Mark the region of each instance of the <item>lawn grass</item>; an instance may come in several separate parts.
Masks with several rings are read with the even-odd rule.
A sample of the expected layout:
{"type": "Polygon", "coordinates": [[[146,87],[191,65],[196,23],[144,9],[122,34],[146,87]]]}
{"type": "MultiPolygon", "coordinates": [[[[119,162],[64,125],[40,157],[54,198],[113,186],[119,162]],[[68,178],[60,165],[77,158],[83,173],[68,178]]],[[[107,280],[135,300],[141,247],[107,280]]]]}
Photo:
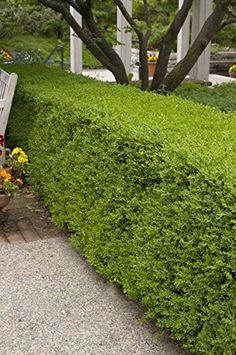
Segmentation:
{"type": "Polygon", "coordinates": [[[219,108],[222,112],[236,112],[236,83],[222,84],[211,88],[191,83],[187,83],[182,85],[175,90],[174,95],[181,96],[181,97],[192,101],[198,103],[219,108]]]}
{"type": "MultiPolygon", "coordinates": [[[[52,37],[42,37],[27,35],[19,35],[12,38],[6,38],[0,39],[0,48],[5,48],[19,52],[28,52],[32,54],[34,58],[37,58],[37,61],[41,61],[45,60],[56,45],[60,44],[64,46],[65,64],[66,67],[69,67],[70,59],[70,46],[69,39],[62,41],[52,37]]],[[[84,45],[83,50],[83,63],[84,67],[91,68],[98,68],[102,66],[90,52],[89,52],[84,45]]],[[[60,54],[58,51],[53,57],[54,61],[59,64],[60,58],[60,54]]]]}

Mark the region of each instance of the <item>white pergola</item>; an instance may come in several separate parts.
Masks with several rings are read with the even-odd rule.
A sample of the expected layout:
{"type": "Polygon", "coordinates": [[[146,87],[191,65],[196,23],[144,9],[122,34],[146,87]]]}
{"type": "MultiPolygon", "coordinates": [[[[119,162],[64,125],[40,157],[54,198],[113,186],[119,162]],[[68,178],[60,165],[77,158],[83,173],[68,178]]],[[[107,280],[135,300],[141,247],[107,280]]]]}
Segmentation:
{"type": "MultiPolygon", "coordinates": [[[[189,48],[189,44],[193,42],[197,36],[206,20],[212,12],[213,0],[194,0],[191,16],[189,14],[178,36],[177,53],[177,61],[180,61],[186,54],[189,48]]],[[[118,44],[116,48],[117,52],[120,56],[125,66],[127,73],[130,73],[132,43],[131,32],[127,31],[129,25],[119,9],[117,9],[117,40],[118,44]]],[[[208,45],[189,74],[192,79],[208,81],[210,56],[210,45],[208,45]]],[[[71,29],[70,39],[71,37],[71,72],[79,74],[82,73],[83,66],[82,59],[82,42],[78,37],[74,35],[74,31],[71,29]]],[[[130,15],[132,14],[132,0],[123,0],[123,3],[130,15]]],[[[81,16],[71,7],[71,13],[80,24],[82,23],[81,16]]],[[[179,0],[179,9],[182,5],[185,0],[179,0]]]]}
{"type": "MultiPolygon", "coordinates": [[[[191,20],[190,22],[190,13],[188,16],[182,28],[179,33],[178,37],[177,46],[177,61],[180,61],[184,57],[187,52],[189,48],[189,44],[195,40],[207,18],[209,17],[212,12],[213,6],[213,0],[194,0],[193,4],[191,20]]],[[[191,79],[199,80],[208,81],[209,77],[210,55],[210,43],[200,57],[192,69],[189,74],[191,79]]],[[[179,0],[179,9],[182,5],[185,0],[179,0]]]]}
{"type": "MultiPolygon", "coordinates": [[[[82,42],[74,32],[72,28],[70,28],[70,69],[72,73],[81,74],[83,69],[82,48],[82,42]]],[[[82,25],[82,16],[72,7],[70,7],[70,12],[71,14],[80,25],[82,25]]]]}

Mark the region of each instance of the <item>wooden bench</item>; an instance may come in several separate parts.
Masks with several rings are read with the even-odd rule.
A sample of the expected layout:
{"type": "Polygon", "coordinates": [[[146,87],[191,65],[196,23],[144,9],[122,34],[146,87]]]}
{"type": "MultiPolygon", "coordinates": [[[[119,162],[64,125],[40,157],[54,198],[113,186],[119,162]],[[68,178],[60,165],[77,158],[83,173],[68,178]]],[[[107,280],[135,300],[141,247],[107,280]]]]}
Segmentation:
{"type": "Polygon", "coordinates": [[[15,91],[17,80],[17,74],[13,73],[9,74],[0,68],[0,164],[4,163],[5,157],[5,133],[9,116],[13,99],[15,91]]]}

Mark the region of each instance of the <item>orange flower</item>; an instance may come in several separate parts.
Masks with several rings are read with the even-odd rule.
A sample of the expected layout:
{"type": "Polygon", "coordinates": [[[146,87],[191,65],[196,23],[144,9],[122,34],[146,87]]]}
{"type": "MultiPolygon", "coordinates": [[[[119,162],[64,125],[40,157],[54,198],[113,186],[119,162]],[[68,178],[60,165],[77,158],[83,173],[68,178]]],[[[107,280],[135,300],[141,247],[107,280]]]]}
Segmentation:
{"type": "Polygon", "coordinates": [[[2,177],[2,178],[10,181],[11,179],[12,181],[12,175],[4,170],[1,170],[0,173],[0,177],[2,177]]]}

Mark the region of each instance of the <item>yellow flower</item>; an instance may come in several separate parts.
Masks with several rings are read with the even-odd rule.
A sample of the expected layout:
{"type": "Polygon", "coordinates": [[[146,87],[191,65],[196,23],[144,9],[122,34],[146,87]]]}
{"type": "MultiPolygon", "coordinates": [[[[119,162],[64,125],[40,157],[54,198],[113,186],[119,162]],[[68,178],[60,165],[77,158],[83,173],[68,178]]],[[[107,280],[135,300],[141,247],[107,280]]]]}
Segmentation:
{"type": "Polygon", "coordinates": [[[6,59],[11,59],[11,56],[10,55],[6,53],[6,54],[3,55],[3,58],[6,59]]]}
{"type": "Polygon", "coordinates": [[[20,155],[17,160],[19,163],[24,164],[28,163],[28,161],[27,157],[26,157],[22,155],[20,155]]]}
{"type": "Polygon", "coordinates": [[[229,72],[236,72],[236,64],[234,64],[229,68],[229,72]]]}
{"type": "Polygon", "coordinates": [[[16,178],[16,183],[18,183],[22,185],[23,183],[22,179],[18,178],[17,180],[16,178]]]}
{"type": "Polygon", "coordinates": [[[15,159],[18,163],[23,164],[28,164],[28,157],[27,155],[21,148],[17,147],[16,148],[15,147],[10,155],[11,158],[15,159]]]}
{"type": "Polygon", "coordinates": [[[20,154],[21,157],[25,159],[27,159],[27,157],[26,153],[22,151],[20,154]]]}
{"type": "Polygon", "coordinates": [[[148,62],[156,62],[158,58],[159,57],[155,54],[149,54],[147,58],[148,60],[148,62]]]}
{"type": "Polygon", "coordinates": [[[15,147],[10,155],[12,157],[17,154],[20,153],[24,152],[23,151],[21,148],[17,147],[16,148],[15,147]]]}

